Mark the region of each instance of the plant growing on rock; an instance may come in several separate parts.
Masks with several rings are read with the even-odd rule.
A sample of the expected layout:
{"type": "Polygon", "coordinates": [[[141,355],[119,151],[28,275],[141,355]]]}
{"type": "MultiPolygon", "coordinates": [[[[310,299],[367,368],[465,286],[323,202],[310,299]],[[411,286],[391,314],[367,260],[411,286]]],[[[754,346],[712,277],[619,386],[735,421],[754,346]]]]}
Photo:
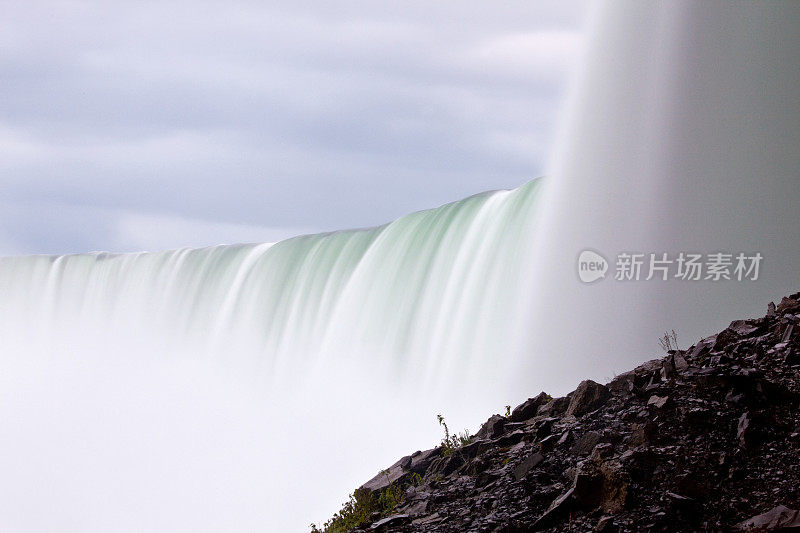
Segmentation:
{"type": "Polygon", "coordinates": [[[467,430],[452,436],[442,414],[437,414],[437,420],[444,430],[444,436],[441,442],[442,452],[444,456],[452,454],[455,450],[472,442],[472,440],[467,430]]]}
{"type": "Polygon", "coordinates": [[[371,514],[378,510],[378,502],[369,490],[357,489],[350,496],[348,501],[343,504],[342,509],[320,527],[313,524],[310,525],[311,533],[345,533],[362,525],[369,523],[371,514]]]}
{"type": "Polygon", "coordinates": [[[665,332],[663,336],[659,338],[659,343],[662,349],[667,353],[678,350],[677,335],[674,329],[669,332],[665,332]]]}
{"type": "Polygon", "coordinates": [[[313,523],[309,525],[311,533],[345,533],[370,523],[376,513],[382,517],[392,514],[396,507],[402,503],[404,498],[404,488],[397,484],[393,484],[376,494],[367,489],[358,489],[351,494],[349,499],[335,515],[320,527],[313,523]]]}

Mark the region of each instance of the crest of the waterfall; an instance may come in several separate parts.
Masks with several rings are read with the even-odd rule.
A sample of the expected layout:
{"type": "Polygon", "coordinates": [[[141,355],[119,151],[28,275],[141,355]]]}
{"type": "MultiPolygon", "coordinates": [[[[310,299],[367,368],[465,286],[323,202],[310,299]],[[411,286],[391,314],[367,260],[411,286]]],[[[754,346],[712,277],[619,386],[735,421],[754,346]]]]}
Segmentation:
{"type": "Polygon", "coordinates": [[[373,360],[389,375],[427,390],[438,390],[445,393],[468,390],[490,376],[501,382],[519,349],[520,329],[525,322],[520,313],[526,307],[518,292],[528,273],[525,261],[533,246],[530,236],[536,220],[538,181],[533,181],[518,189],[478,195],[435,210],[411,214],[383,228],[352,273],[334,309],[325,334],[322,350],[326,361],[334,362],[343,357],[359,357],[359,365],[373,360]]]}
{"type": "Polygon", "coordinates": [[[306,380],[315,375],[328,376],[332,368],[344,365],[368,368],[394,380],[391,385],[447,391],[455,385],[491,375],[500,380],[517,345],[522,300],[517,291],[526,276],[525,256],[530,251],[539,182],[535,180],[518,189],[480,194],[436,209],[410,214],[382,227],[299,237],[272,245],[242,245],[118,255],[102,253],[53,257],[41,256],[0,259],[0,277],[5,296],[2,303],[5,338],[28,336],[20,343],[51,353],[88,345],[107,346],[124,340],[142,352],[149,350],[186,353],[258,369],[265,381],[306,380]]]}
{"type": "Polygon", "coordinates": [[[82,514],[75,531],[133,531],[168,526],[169,531],[218,531],[251,530],[266,517],[281,530],[291,531],[334,511],[342,495],[409,448],[432,446],[439,436],[434,415],[444,412],[452,428],[476,427],[475,413],[503,405],[526,392],[509,390],[529,303],[522,289],[528,276],[541,184],[536,179],[515,190],[484,193],[436,209],[410,214],[382,227],[299,237],[274,244],[236,245],[152,253],[14,257],[0,258],[0,357],[3,363],[0,416],[19,419],[21,423],[7,428],[8,439],[0,457],[22,456],[30,442],[49,443],[31,459],[37,466],[28,471],[0,461],[6,475],[0,485],[0,528],[19,530],[41,506],[57,510],[36,527],[46,531],[89,504],[109,483],[114,486],[100,515],[82,514]],[[55,494],[37,501],[38,483],[53,483],[55,494]],[[215,489],[201,480],[201,471],[223,481],[223,489],[215,489]],[[225,490],[231,503],[208,502],[214,490],[225,490]],[[141,514],[142,501],[160,501],[141,514]],[[180,519],[179,506],[193,517],[180,519]],[[56,480],[50,471],[66,472],[56,480]]]}
{"type": "Polygon", "coordinates": [[[800,238],[797,203],[800,198],[800,105],[800,71],[795,53],[800,47],[800,6],[797,2],[637,1],[605,2],[596,10],[579,80],[572,96],[544,192],[541,250],[537,253],[534,334],[537,357],[532,358],[539,374],[548,376],[551,385],[563,392],[588,373],[598,379],[658,354],[657,337],[674,327],[683,348],[740,316],[761,316],[768,301],[797,290],[800,238]],[[717,253],[731,254],[730,279],[677,279],[678,265],[673,263],[666,282],[659,275],[648,281],[647,263],[638,279],[615,280],[621,254],[641,253],[646,263],[652,258],[676,260],[682,252],[700,254],[706,261],[717,253]],[[577,260],[584,250],[598,252],[610,262],[608,276],[589,285],[580,281],[577,260]],[[733,274],[738,253],[763,256],[759,278],[739,280],[733,274]]]}

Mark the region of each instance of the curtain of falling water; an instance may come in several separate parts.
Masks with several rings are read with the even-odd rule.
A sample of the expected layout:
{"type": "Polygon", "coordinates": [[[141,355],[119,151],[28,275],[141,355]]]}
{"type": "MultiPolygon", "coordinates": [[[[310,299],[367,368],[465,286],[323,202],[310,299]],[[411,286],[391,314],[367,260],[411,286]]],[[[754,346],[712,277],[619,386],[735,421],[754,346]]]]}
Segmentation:
{"type": "Polygon", "coordinates": [[[484,417],[529,392],[507,389],[514,372],[528,301],[519,291],[528,276],[540,185],[537,179],[515,190],[480,194],[436,209],[410,214],[382,227],[299,237],[274,244],[234,245],[153,253],[12,257],[0,258],[0,355],[2,366],[0,417],[9,421],[0,444],[0,529],[80,531],[295,531],[332,513],[350,491],[408,450],[434,446],[440,438],[434,415],[444,412],[451,427],[475,430],[484,417]]]}

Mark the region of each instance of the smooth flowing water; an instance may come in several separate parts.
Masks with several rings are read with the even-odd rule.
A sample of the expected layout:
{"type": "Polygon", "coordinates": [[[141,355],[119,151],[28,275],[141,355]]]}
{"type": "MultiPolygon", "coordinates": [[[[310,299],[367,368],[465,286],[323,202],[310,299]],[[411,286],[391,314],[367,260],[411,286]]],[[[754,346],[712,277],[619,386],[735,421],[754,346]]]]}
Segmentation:
{"type": "Polygon", "coordinates": [[[293,530],[331,513],[348,492],[411,447],[434,446],[439,438],[435,415],[443,411],[452,427],[475,426],[491,404],[498,412],[514,396],[510,388],[528,301],[519,295],[528,278],[540,181],[534,180],[515,190],[481,194],[431,210],[410,214],[382,227],[299,237],[274,244],[235,245],[154,253],[13,257],[0,259],[0,329],[3,351],[9,417],[28,412],[1,455],[13,461],[0,486],[17,492],[1,503],[3,519],[22,531],[37,505],[57,510],[43,514],[44,526],[65,521],[64,509],[81,531],[163,529],[164,522],[183,530],[243,530],[244,524],[293,530]],[[106,511],[84,507],[104,492],[106,511]],[[35,496],[42,483],[56,488],[49,499],[35,496]],[[218,503],[212,494],[228,491],[235,502],[218,503]],[[38,442],[47,449],[19,449],[22,442],[38,442]]]}
{"type": "Polygon", "coordinates": [[[629,368],[632,363],[660,355],[656,339],[667,330],[676,329],[682,348],[727,326],[731,320],[765,314],[767,303],[800,290],[800,218],[797,211],[800,200],[800,75],[795,51],[800,49],[800,2],[655,1],[623,0],[597,5],[581,73],[564,120],[544,192],[540,247],[532,270],[536,271],[530,344],[541,357],[531,357],[527,375],[545,374],[556,389],[573,385],[577,370],[598,380],[629,368]],[[578,256],[585,249],[601,253],[610,265],[605,278],[586,285],[577,278],[578,256]],[[620,253],[643,254],[640,279],[615,280],[620,253]],[[680,252],[703,255],[701,280],[677,278],[680,252]],[[758,279],[738,279],[734,272],[737,254],[762,255],[758,279]],[[707,279],[710,254],[730,254],[729,279],[707,279]],[[658,272],[648,281],[650,253],[660,259],[668,253],[668,280],[658,272]]]}

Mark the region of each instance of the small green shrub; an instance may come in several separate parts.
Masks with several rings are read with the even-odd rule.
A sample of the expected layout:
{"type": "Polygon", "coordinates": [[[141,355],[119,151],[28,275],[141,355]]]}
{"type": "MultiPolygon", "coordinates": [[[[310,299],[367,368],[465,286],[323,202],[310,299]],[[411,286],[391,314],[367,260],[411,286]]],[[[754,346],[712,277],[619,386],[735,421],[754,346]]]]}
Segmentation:
{"type": "Polygon", "coordinates": [[[441,442],[442,451],[442,455],[445,456],[452,454],[455,450],[472,442],[469,432],[465,430],[459,434],[451,435],[448,427],[442,414],[438,414],[437,419],[439,423],[443,428],[445,434],[441,442]]]}
{"type": "MultiPolygon", "coordinates": [[[[311,533],[346,533],[369,523],[371,515],[377,512],[382,518],[391,515],[399,505],[403,503],[405,495],[405,489],[412,485],[417,486],[422,485],[423,479],[418,473],[414,473],[407,482],[402,484],[396,483],[391,484],[376,495],[365,489],[358,489],[352,494],[347,502],[343,504],[342,509],[320,527],[314,524],[309,525],[311,533]]],[[[390,469],[380,470],[379,474],[389,477],[390,469]]]]}
{"type": "MultiPolygon", "coordinates": [[[[410,486],[420,486],[424,480],[420,474],[414,472],[408,480],[401,483],[392,483],[385,489],[376,494],[366,489],[359,489],[350,495],[349,499],[333,517],[320,526],[313,523],[309,525],[311,533],[346,533],[371,522],[371,516],[377,512],[382,518],[391,515],[397,507],[403,503],[406,489],[410,486]]],[[[439,414],[437,418],[445,433],[441,443],[442,449],[442,455],[449,455],[455,450],[472,442],[468,430],[452,436],[443,416],[439,414]]],[[[379,475],[386,476],[388,481],[391,469],[379,470],[379,475]]],[[[436,482],[441,481],[441,477],[437,476],[428,482],[436,482]]]]}
{"type": "Polygon", "coordinates": [[[395,508],[403,502],[405,492],[403,488],[396,484],[392,484],[383,491],[381,491],[378,497],[378,502],[379,510],[382,516],[386,516],[392,514],[395,508]]]}
{"type": "Polygon", "coordinates": [[[368,523],[371,514],[378,510],[379,502],[368,489],[357,489],[350,497],[348,501],[343,504],[342,509],[320,527],[311,523],[311,533],[345,533],[368,523]]]}

